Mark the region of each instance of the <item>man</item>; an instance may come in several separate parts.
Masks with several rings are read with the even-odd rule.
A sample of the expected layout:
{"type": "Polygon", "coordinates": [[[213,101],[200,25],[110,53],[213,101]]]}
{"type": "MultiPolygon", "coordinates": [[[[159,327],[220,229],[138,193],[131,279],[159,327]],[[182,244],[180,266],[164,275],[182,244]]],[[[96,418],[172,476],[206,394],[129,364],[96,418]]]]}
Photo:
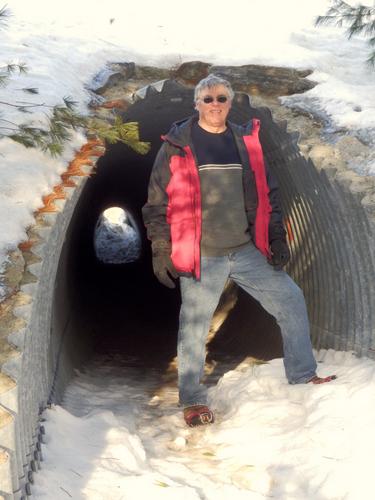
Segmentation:
{"type": "Polygon", "coordinates": [[[277,185],[265,163],[258,135],[260,121],[255,119],[241,127],[226,120],[234,94],[228,81],[210,74],[195,87],[195,104],[198,115],[175,123],[167,134],[156,158],[150,178],[148,200],[143,209],[144,220],[152,247],[154,272],[160,282],[171,288],[175,286],[171,278],[179,277],[182,301],[177,346],[179,395],[186,423],[191,426],[212,423],[215,415],[207,405],[207,388],[201,384],[205,361],[205,345],[210,323],[227,279],[231,279],[257,300],[276,319],[282,333],[285,372],[289,383],[320,383],[334,380],[335,376],[321,378],[316,375],[316,364],[312,351],[306,307],[302,292],[294,282],[282,269],[290,257],[283,225],[277,185]]]}

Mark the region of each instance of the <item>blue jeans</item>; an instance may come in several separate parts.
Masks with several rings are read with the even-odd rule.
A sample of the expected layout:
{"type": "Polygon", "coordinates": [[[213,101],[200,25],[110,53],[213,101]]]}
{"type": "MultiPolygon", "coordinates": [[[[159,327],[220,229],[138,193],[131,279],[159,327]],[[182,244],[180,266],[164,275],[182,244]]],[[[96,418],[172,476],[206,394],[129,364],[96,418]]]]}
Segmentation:
{"type": "Polygon", "coordinates": [[[317,366],[314,358],[310,339],[309,324],[304,296],[301,290],[286,272],[275,270],[253,244],[249,244],[237,251],[225,256],[201,258],[201,281],[188,277],[180,277],[182,303],[181,307],[177,349],[178,359],[178,376],[180,404],[185,407],[190,405],[207,403],[207,389],[201,382],[204,370],[206,351],[206,341],[211,321],[227,279],[231,279],[259,302],[267,312],[274,316],[280,328],[283,342],[285,371],[288,382],[292,384],[305,383],[315,375],[317,366]]]}

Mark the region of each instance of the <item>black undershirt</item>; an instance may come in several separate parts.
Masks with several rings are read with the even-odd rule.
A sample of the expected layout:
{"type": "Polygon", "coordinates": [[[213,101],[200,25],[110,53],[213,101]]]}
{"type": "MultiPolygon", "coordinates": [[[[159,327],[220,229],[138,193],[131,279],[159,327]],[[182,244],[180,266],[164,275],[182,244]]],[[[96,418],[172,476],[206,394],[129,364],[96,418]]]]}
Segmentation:
{"type": "Polygon", "coordinates": [[[237,249],[250,241],[248,226],[244,205],[244,197],[242,179],[242,165],[233,134],[228,127],[223,133],[211,133],[205,130],[195,122],[192,127],[192,139],[195,153],[197,157],[201,188],[202,212],[202,228],[201,251],[202,255],[225,255],[237,249]]]}

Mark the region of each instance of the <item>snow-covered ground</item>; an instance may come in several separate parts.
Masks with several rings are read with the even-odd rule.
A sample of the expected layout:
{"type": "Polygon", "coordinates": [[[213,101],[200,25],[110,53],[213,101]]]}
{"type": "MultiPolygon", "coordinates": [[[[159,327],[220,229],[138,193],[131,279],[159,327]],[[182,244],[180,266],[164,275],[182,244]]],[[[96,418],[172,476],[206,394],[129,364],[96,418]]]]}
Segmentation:
{"type": "Polygon", "coordinates": [[[262,365],[253,365],[249,358],[233,370],[228,372],[209,390],[210,402],[216,413],[216,424],[202,428],[186,428],[178,405],[174,379],[168,381],[155,369],[144,369],[138,360],[118,357],[99,358],[81,372],[68,388],[62,406],[54,406],[44,413],[47,441],[43,448],[44,460],[32,492],[38,500],[64,500],[68,498],[94,500],[170,499],[243,500],[270,498],[289,500],[368,500],[374,499],[373,476],[373,451],[375,447],[375,363],[368,360],[359,360],[349,353],[321,350],[317,355],[321,375],[337,373],[338,380],[324,385],[288,385],[284,375],[282,360],[278,359],[262,365]]]}
{"type": "MultiPolygon", "coordinates": [[[[289,386],[285,381],[281,359],[256,367],[246,362],[223,377],[210,393],[212,405],[217,412],[217,423],[209,427],[191,430],[186,428],[176,404],[175,384],[165,387],[159,373],[132,368],[115,358],[99,359],[81,372],[68,388],[64,403],[45,412],[47,440],[43,450],[45,460],[33,490],[37,499],[132,499],[136,498],[247,499],[269,497],[290,500],[369,500],[374,498],[372,460],[375,443],[375,362],[355,359],[350,353],[320,352],[320,374],[338,373],[338,381],[320,386],[289,386]]],[[[78,109],[85,114],[90,97],[86,86],[108,62],[126,61],[168,67],[195,59],[222,64],[267,64],[315,69],[311,78],[320,84],[310,91],[286,100],[329,119],[332,130],[345,129],[369,141],[374,141],[375,117],[375,72],[365,66],[367,48],[365,40],[359,37],[347,41],[340,29],[313,27],[313,17],[326,12],[328,0],[238,0],[227,2],[189,0],[182,4],[171,0],[149,1],[109,0],[100,3],[81,1],[8,0],[8,7],[12,12],[8,29],[0,31],[0,64],[25,60],[29,69],[26,75],[14,76],[6,87],[0,88],[0,102],[24,101],[56,105],[68,94],[78,102],[78,109]],[[20,90],[24,87],[37,87],[41,94],[29,97],[20,90]]],[[[35,150],[28,150],[8,139],[0,139],[0,268],[4,265],[7,253],[26,237],[25,228],[33,222],[33,211],[41,205],[41,196],[51,191],[76,150],[85,140],[82,134],[75,133],[61,158],[53,159],[35,150]]],[[[30,116],[1,103],[1,118],[18,123],[31,119],[38,123],[47,118],[37,107],[30,116]]],[[[375,174],[375,161],[366,165],[364,172],[375,174]]]]}

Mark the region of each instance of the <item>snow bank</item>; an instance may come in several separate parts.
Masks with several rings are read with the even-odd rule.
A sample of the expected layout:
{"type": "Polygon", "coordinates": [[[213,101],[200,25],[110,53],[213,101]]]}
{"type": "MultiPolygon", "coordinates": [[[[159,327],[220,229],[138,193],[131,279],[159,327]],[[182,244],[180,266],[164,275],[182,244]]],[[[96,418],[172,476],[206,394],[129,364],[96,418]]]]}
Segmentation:
{"type": "Polygon", "coordinates": [[[369,500],[373,498],[372,463],[371,458],[375,443],[375,361],[355,358],[351,353],[322,351],[317,354],[320,375],[337,373],[337,381],[321,385],[287,385],[281,358],[255,367],[249,359],[222,377],[216,387],[210,388],[210,402],[216,413],[216,424],[202,428],[186,428],[177,405],[177,392],[169,387],[156,389],[160,382],[160,374],[146,371],[132,361],[119,366],[118,359],[98,359],[70,384],[62,407],[56,406],[45,412],[48,441],[43,449],[46,460],[37,476],[33,492],[36,498],[66,498],[65,490],[75,499],[132,499],[136,497],[197,499],[220,500],[260,499],[266,497],[293,500],[329,500],[343,498],[350,500],[369,500]]]}

